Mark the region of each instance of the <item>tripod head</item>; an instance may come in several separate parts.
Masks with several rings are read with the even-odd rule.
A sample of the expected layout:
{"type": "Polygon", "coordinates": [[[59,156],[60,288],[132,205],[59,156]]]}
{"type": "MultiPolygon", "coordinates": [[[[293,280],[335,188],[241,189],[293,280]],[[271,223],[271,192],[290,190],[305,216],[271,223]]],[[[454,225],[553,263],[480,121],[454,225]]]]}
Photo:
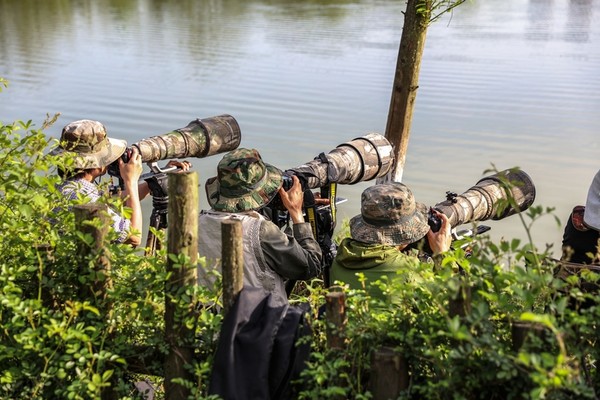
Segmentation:
{"type": "Polygon", "coordinates": [[[167,173],[179,169],[175,166],[161,169],[154,162],[148,164],[152,172],[143,175],[142,179],[147,182],[152,198],[153,209],[150,218],[150,222],[146,245],[146,255],[153,255],[160,246],[157,239],[151,228],[158,230],[162,230],[167,228],[168,188],[168,177],[167,173]]]}

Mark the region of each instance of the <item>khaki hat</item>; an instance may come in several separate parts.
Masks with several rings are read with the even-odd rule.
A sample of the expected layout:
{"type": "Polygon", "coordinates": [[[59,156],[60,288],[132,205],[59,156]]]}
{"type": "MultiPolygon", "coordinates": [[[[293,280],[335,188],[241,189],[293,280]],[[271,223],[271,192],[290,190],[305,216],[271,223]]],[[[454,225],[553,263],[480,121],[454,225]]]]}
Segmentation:
{"type": "Polygon", "coordinates": [[[78,120],[70,123],[63,128],[60,141],[59,146],[51,151],[49,155],[70,155],[74,160],[74,168],[79,169],[84,169],[99,168],[107,166],[118,159],[124,152],[127,146],[126,141],[108,138],[105,126],[98,121],[86,120],[78,120]]]}
{"type": "Polygon", "coordinates": [[[282,184],[283,180],[281,171],[275,167],[264,163],[258,151],[254,149],[239,148],[226,154],[219,163],[217,169],[218,175],[207,180],[205,187],[209,204],[217,211],[234,212],[256,210],[266,205],[274,198],[282,184]]]}
{"type": "Polygon", "coordinates": [[[586,202],[584,216],[584,223],[589,227],[596,230],[600,230],[600,171],[598,171],[593,179],[592,183],[589,189],[586,202]]]}
{"type": "Polygon", "coordinates": [[[417,241],[426,235],[430,228],[427,221],[427,207],[423,204],[415,202],[413,194],[407,186],[401,183],[391,183],[374,185],[364,190],[361,196],[361,214],[354,217],[350,220],[351,237],[358,241],[371,244],[400,245],[409,244],[417,241]]]}

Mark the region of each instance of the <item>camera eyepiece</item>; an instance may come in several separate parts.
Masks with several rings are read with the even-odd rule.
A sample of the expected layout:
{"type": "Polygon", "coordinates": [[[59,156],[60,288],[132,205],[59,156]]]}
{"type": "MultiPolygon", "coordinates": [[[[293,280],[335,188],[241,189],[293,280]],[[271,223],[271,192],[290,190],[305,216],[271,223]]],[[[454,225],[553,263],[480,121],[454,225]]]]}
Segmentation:
{"type": "Polygon", "coordinates": [[[289,191],[293,185],[293,179],[291,175],[288,175],[284,173],[282,176],[283,180],[282,186],[285,191],[289,191]]]}
{"type": "MultiPolygon", "coordinates": [[[[127,147],[124,152],[121,156],[121,160],[122,159],[124,163],[128,163],[131,158],[133,152],[133,148],[131,147],[127,147]]],[[[118,164],[118,161],[117,162],[118,164]]]]}

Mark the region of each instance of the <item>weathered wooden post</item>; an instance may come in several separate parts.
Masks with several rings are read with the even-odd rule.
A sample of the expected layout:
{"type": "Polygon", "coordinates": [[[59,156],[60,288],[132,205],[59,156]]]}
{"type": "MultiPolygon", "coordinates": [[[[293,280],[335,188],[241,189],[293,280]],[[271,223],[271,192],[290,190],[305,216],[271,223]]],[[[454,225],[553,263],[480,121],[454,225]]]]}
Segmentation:
{"type": "Polygon", "coordinates": [[[397,399],[401,392],[409,388],[409,367],[406,358],[398,351],[389,347],[382,347],[373,352],[371,363],[371,380],[370,385],[374,400],[380,400],[397,399]]]}
{"type": "MultiPolygon", "coordinates": [[[[111,304],[107,297],[107,289],[112,288],[112,281],[110,275],[110,255],[105,245],[112,219],[108,213],[107,205],[98,203],[90,203],[82,205],[73,206],[76,229],[82,233],[91,235],[92,239],[90,243],[79,241],[77,245],[77,252],[79,267],[79,273],[83,276],[88,276],[92,277],[92,282],[86,282],[79,288],[80,301],[89,300],[98,310],[101,317],[110,314],[111,304]],[[90,271],[88,261],[91,256],[94,260],[90,271]]],[[[117,398],[112,386],[103,389],[101,393],[101,400],[112,400],[117,398]]]]}
{"type": "Polygon", "coordinates": [[[525,343],[533,337],[538,337],[536,338],[542,339],[544,335],[544,328],[542,325],[533,323],[517,321],[513,321],[511,324],[511,328],[512,350],[517,353],[525,343]]]}
{"type": "MultiPolygon", "coordinates": [[[[42,272],[44,279],[50,280],[53,269],[53,265],[55,261],[54,251],[54,247],[49,244],[45,243],[36,246],[37,255],[40,264],[39,267],[42,272]]],[[[53,297],[51,289],[46,285],[42,285],[41,298],[44,305],[49,308],[53,308],[59,306],[53,297]]]]}
{"type": "Polygon", "coordinates": [[[344,349],[346,317],[345,308],[345,294],[343,291],[335,290],[333,287],[330,292],[326,294],[326,314],[327,327],[326,331],[327,337],[327,341],[329,348],[336,349],[344,349]]]}
{"type": "Polygon", "coordinates": [[[194,381],[193,375],[189,368],[193,360],[193,351],[191,347],[194,336],[194,331],[186,326],[185,319],[193,315],[193,309],[195,305],[195,299],[185,301],[187,287],[197,284],[198,232],[198,174],[194,172],[169,173],[168,182],[169,203],[168,207],[167,250],[169,254],[184,255],[187,260],[183,265],[179,265],[170,258],[167,263],[167,271],[170,275],[165,288],[165,332],[166,342],[169,348],[165,363],[165,400],[180,400],[187,399],[191,391],[183,385],[173,382],[174,378],[189,381],[194,381]]]}
{"type": "Polygon", "coordinates": [[[75,218],[76,229],[85,234],[91,235],[92,239],[90,244],[80,241],[77,247],[77,255],[80,261],[79,268],[81,275],[91,275],[94,282],[90,285],[82,285],[80,289],[80,295],[81,299],[91,299],[92,303],[99,307],[102,316],[107,311],[103,303],[106,299],[106,290],[112,286],[112,281],[110,277],[110,256],[105,245],[108,232],[111,225],[111,219],[106,205],[98,203],[88,203],[88,204],[73,206],[73,210],[75,218]],[[95,258],[92,272],[87,269],[88,263],[85,261],[91,256],[95,258]]]}
{"type": "Polygon", "coordinates": [[[226,314],[234,303],[236,297],[242,289],[243,285],[243,237],[242,222],[238,220],[226,220],[222,222],[222,271],[223,293],[223,301],[224,313],[226,314]]]}
{"type": "Polygon", "coordinates": [[[459,288],[457,293],[455,297],[449,301],[449,315],[452,319],[455,316],[464,317],[471,312],[472,305],[471,298],[471,287],[466,280],[459,278],[459,288]]]}

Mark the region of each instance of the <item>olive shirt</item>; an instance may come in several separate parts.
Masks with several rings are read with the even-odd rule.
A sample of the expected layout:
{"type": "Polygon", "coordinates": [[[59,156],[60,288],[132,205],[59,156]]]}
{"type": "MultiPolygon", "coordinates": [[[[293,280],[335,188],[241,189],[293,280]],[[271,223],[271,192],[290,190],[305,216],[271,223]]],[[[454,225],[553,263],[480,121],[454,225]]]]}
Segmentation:
{"type": "Polygon", "coordinates": [[[263,221],[260,230],[260,239],[261,247],[266,263],[281,276],[288,279],[301,280],[306,280],[320,275],[321,271],[321,266],[322,254],[320,246],[313,236],[310,224],[306,222],[292,225],[292,235],[284,233],[277,225],[270,221],[263,221]]]}
{"type": "Polygon", "coordinates": [[[404,253],[393,246],[380,244],[369,244],[349,238],[345,238],[338,247],[337,254],[332,264],[330,272],[330,282],[341,281],[347,284],[353,289],[361,289],[362,285],[356,274],[363,273],[366,279],[366,289],[372,296],[385,300],[382,292],[376,287],[372,287],[370,283],[380,280],[383,276],[387,276],[389,280],[397,276],[399,270],[413,270],[421,261],[417,256],[404,253]]]}

